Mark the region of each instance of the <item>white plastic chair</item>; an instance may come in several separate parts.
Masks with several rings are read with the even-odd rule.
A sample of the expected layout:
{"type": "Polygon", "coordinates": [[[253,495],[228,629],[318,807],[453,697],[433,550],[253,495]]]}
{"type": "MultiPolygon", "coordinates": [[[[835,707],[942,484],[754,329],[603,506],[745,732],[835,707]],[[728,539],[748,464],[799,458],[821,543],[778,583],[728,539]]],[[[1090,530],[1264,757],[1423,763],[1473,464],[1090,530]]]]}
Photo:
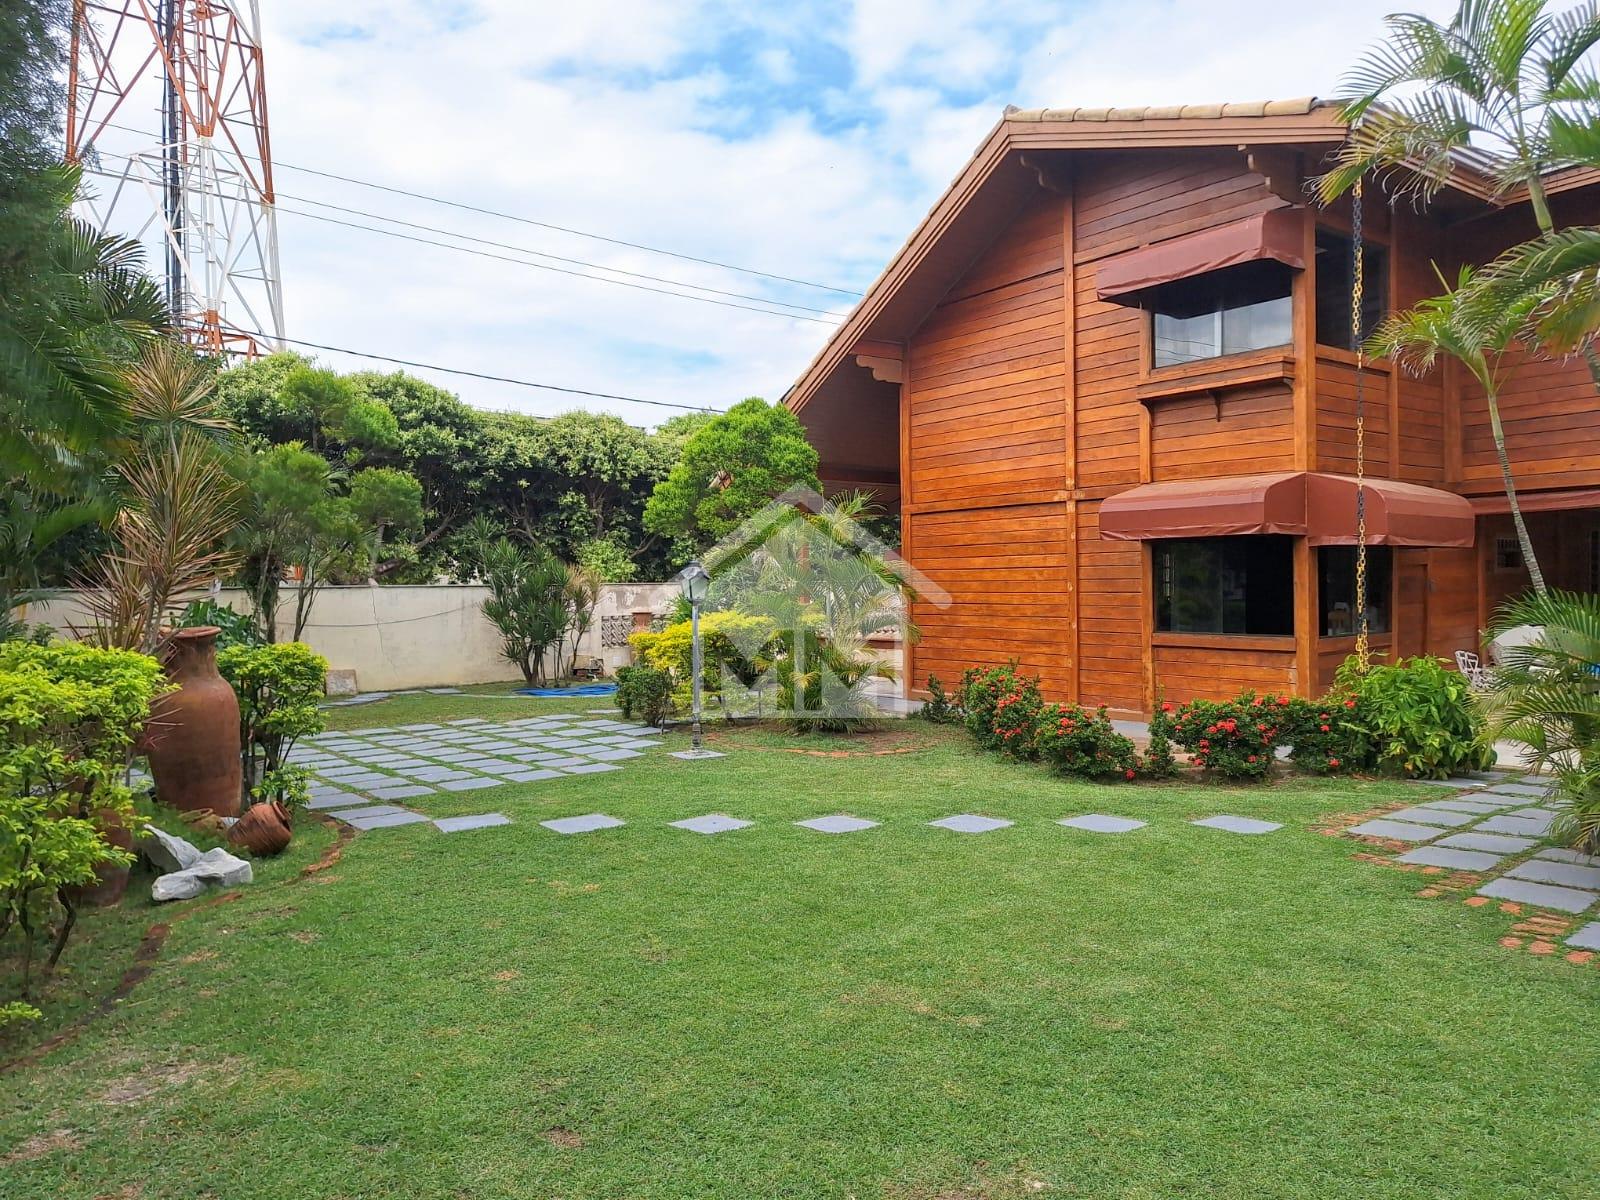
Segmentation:
{"type": "Polygon", "coordinates": [[[1475,651],[1457,650],[1454,655],[1458,669],[1469,681],[1474,690],[1487,690],[1490,684],[1490,672],[1482,666],[1479,656],[1475,651]]]}

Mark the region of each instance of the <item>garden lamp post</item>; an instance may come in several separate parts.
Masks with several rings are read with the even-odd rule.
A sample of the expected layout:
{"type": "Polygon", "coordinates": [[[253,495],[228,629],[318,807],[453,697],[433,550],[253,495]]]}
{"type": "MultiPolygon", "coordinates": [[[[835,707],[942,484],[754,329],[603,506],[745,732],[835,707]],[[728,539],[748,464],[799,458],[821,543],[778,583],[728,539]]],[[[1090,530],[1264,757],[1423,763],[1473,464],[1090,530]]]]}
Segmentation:
{"type": "Polygon", "coordinates": [[[699,626],[700,608],[707,596],[711,577],[698,560],[690,562],[679,575],[684,594],[691,606],[691,672],[692,704],[691,747],[689,751],[677,753],[676,757],[691,759],[721,757],[721,753],[705,750],[703,743],[702,718],[702,686],[703,652],[699,626]]]}

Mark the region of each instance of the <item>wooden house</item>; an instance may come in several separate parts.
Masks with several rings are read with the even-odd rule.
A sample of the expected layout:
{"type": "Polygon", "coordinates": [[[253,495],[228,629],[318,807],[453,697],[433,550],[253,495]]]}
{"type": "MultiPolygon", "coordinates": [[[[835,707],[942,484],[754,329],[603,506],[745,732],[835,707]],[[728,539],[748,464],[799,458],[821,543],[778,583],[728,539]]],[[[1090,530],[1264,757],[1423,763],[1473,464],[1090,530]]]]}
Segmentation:
{"type": "MultiPolygon", "coordinates": [[[[904,556],[954,597],[949,606],[915,605],[921,640],[909,650],[907,680],[915,692],[931,673],[950,685],[968,665],[1017,659],[1054,697],[1147,712],[1158,687],[1168,698],[1223,697],[1244,688],[1315,695],[1353,648],[1357,405],[1363,414],[1374,651],[1405,655],[1474,649],[1496,604],[1526,586],[1481,393],[1449,363],[1422,379],[1375,361],[1359,372],[1351,344],[1351,205],[1315,206],[1305,185],[1347,133],[1334,105],[1304,101],[1124,110],[1010,110],[785,398],[809,430],[830,489],[870,488],[901,515],[904,556]]],[[[1518,487],[1550,585],[1600,590],[1600,402],[1584,363],[1530,357],[1513,367],[1501,401],[1518,487]]],[[[1536,231],[1524,200],[1494,197],[1471,158],[1424,212],[1369,185],[1363,207],[1365,324],[1437,291],[1461,262],[1480,262],[1536,231]]],[[[1547,180],[1561,222],[1600,221],[1600,173],[1573,169],[1547,180]]]]}

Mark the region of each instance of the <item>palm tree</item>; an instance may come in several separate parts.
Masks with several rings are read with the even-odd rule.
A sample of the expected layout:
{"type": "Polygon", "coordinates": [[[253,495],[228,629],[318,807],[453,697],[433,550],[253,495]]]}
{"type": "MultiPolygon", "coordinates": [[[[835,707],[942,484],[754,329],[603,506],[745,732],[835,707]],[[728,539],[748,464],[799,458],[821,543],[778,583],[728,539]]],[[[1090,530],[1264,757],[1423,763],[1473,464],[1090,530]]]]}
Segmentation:
{"type": "Polygon", "coordinates": [[[1518,541],[1535,591],[1542,594],[1547,588],[1519,505],[1498,402],[1504,375],[1504,361],[1526,324],[1529,308],[1538,302],[1537,294],[1525,294],[1501,310],[1494,322],[1483,321],[1471,306],[1474,273],[1470,267],[1462,267],[1454,288],[1440,275],[1443,293],[1422,301],[1409,310],[1390,315],[1371,336],[1367,345],[1375,356],[1392,356],[1401,367],[1419,374],[1431,371],[1442,354],[1456,359],[1469,370],[1482,388],[1508,503],[1518,541]]]}
{"type": "Polygon", "coordinates": [[[107,462],[116,456],[116,443],[128,433],[128,387],[122,366],[169,324],[169,315],[157,285],[143,273],[143,251],[136,241],[100,234],[70,215],[69,206],[77,188],[78,172],[63,170],[60,175],[61,211],[31,274],[0,295],[0,393],[7,417],[0,425],[0,457],[8,476],[35,491],[75,499],[99,495],[107,462]]]}
{"type": "MultiPolygon", "coordinates": [[[[1594,316],[1594,263],[1600,263],[1600,246],[1579,237],[1575,258],[1594,257],[1565,276],[1558,272],[1575,265],[1550,249],[1556,234],[1544,186],[1547,171],[1600,159],[1600,136],[1593,113],[1600,86],[1585,59],[1600,40],[1600,6],[1592,2],[1552,16],[1548,0],[1465,0],[1447,25],[1413,13],[1387,17],[1389,40],[1371,50],[1345,78],[1348,94],[1341,114],[1352,128],[1331,169],[1315,182],[1324,204],[1342,195],[1369,173],[1375,173],[1392,192],[1425,203],[1457,173],[1465,151],[1488,170],[1499,197],[1524,188],[1542,236],[1480,273],[1462,272],[1455,288],[1387,321],[1369,344],[1374,354],[1394,353],[1412,369],[1428,369],[1442,353],[1460,359],[1483,387],[1510,511],[1535,590],[1545,591],[1517,498],[1498,403],[1501,360],[1529,333],[1542,340],[1594,316]]],[[[1600,388],[1600,358],[1588,351],[1590,370],[1600,388]]],[[[1566,339],[1569,346],[1587,348],[1588,333],[1566,339]]]]}
{"type": "Polygon", "coordinates": [[[1548,0],[1465,0],[1447,25],[1413,13],[1388,16],[1389,41],[1372,49],[1345,77],[1347,93],[1342,114],[1351,124],[1350,136],[1336,154],[1336,166],[1316,182],[1325,204],[1346,192],[1368,172],[1378,172],[1394,192],[1427,201],[1460,169],[1460,153],[1470,149],[1475,160],[1486,165],[1500,196],[1524,187],[1541,232],[1554,229],[1542,180],[1548,171],[1580,161],[1572,156],[1581,142],[1572,132],[1589,124],[1588,110],[1600,96],[1600,87],[1584,59],[1600,39],[1600,6],[1590,3],[1552,16],[1548,0]]]}
{"type": "Polygon", "coordinates": [[[1542,634],[1530,644],[1506,648],[1483,701],[1492,736],[1521,742],[1530,749],[1529,766],[1551,772],[1568,805],[1556,830],[1571,847],[1590,853],[1600,851],[1600,597],[1557,591],[1514,599],[1496,614],[1495,633],[1524,625],[1540,626],[1542,634]]]}

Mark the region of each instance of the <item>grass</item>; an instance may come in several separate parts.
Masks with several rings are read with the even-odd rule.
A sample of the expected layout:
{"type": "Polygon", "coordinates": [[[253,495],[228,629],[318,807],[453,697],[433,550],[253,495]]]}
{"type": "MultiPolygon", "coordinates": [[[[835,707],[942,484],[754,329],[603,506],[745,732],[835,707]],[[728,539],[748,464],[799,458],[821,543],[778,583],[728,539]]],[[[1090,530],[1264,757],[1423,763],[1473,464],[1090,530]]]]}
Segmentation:
{"type": "MultiPolygon", "coordinates": [[[[1593,1195],[1600,1053],[1593,1035],[1600,971],[1500,949],[1510,916],[1417,896],[1418,877],[1350,861],[1351,843],[1310,831],[1317,818],[1406,797],[1398,784],[1304,781],[1248,790],[1188,785],[1093,788],[976,755],[958,736],[902,727],[873,739],[802,739],[760,728],[718,735],[728,758],[687,764],[656,751],[619,772],[481,792],[459,811],[500,808],[515,825],[448,837],[414,826],[359,835],[333,870],[296,884],[281,875],[175,925],[156,972],[113,1014],[0,1090],[1,1196],[208,1195],[224,1198],[845,1198],[995,1200],[1040,1194],[1103,1197],[1572,1197],[1593,1195]],[[1062,829],[1053,819],[1084,810],[1143,816],[1150,827],[1116,839],[1062,829]],[[1241,838],[1184,823],[1216,811],[1273,818],[1289,826],[1271,837],[1241,838]],[[540,829],[537,820],[597,810],[625,818],[628,827],[567,839],[540,829]],[[968,809],[1015,819],[1013,829],[965,838],[924,822],[968,809]],[[866,834],[827,838],[790,822],[839,810],[884,821],[866,834]],[[699,838],[665,822],[720,809],[758,822],[736,834],[699,838]],[[787,749],[903,749],[911,753],[816,757],[787,749]]],[[[333,712],[350,726],[602,707],[600,703],[415,696],[333,712]]]]}

